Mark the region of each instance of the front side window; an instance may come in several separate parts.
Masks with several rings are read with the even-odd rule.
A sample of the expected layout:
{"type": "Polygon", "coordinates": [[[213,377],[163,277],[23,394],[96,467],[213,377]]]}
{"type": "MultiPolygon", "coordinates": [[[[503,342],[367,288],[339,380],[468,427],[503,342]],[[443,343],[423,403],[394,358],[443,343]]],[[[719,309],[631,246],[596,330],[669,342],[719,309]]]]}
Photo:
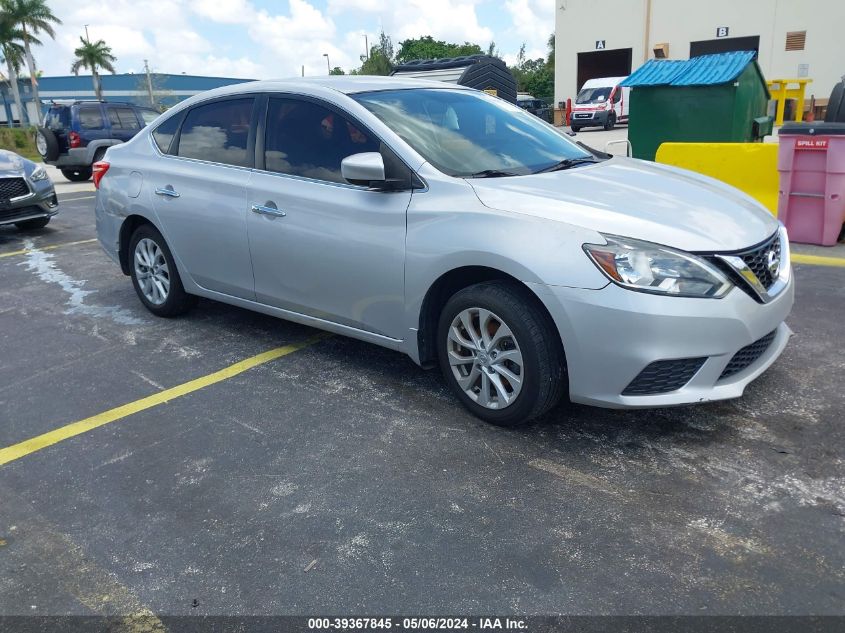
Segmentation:
{"type": "Polygon", "coordinates": [[[99,106],[84,106],[79,108],[78,115],[81,128],[87,130],[101,130],[105,127],[102,113],[99,106]]]}
{"type": "Polygon", "coordinates": [[[566,159],[587,159],[591,155],[540,119],[505,101],[476,91],[426,88],[372,92],[353,95],[355,99],[374,114],[437,169],[451,176],[464,177],[491,175],[523,175],[547,169],[566,159]]]}
{"type": "Polygon", "coordinates": [[[188,112],[182,125],[178,146],[177,156],[238,166],[249,166],[252,162],[248,156],[247,148],[253,108],[254,98],[243,98],[215,102],[195,107],[188,112]]]}
{"type": "Polygon", "coordinates": [[[108,113],[110,124],[113,129],[132,130],[136,130],[140,129],[140,125],[132,109],[131,108],[109,107],[108,113]]]}
{"type": "Polygon", "coordinates": [[[273,97],[269,102],[265,141],[265,168],[269,171],[340,183],[346,182],[341,175],[341,161],[348,156],[359,153],[379,151],[379,141],[346,118],[323,106],[309,101],[273,97]]]}

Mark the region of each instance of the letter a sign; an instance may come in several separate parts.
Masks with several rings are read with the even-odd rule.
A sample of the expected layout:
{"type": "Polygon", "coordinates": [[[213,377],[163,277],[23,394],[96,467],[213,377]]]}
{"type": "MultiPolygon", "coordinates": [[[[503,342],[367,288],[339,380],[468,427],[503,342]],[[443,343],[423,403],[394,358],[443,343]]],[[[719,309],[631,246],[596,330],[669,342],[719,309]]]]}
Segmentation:
{"type": "Polygon", "coordinates": [[[605,40],[597,40],[596,43],[596,47],[595,45],[596,50],[603,50],[607,47],[606,46],[605,40]]]}

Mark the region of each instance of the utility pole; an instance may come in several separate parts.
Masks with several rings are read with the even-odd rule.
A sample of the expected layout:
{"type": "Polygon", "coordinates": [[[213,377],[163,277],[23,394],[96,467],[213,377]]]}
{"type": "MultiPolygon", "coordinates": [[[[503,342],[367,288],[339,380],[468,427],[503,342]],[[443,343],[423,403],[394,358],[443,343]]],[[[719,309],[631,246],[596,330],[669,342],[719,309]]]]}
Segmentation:
{"type": "Polygon", "coordinates": [[[369,54],[368,37],[366,33],[364,34],[365,44],[365,56],[368,61],[369,59],[369,54]]]}
{"type": "Polygon", "coordinates": [[[327,62],[327,74],[331,75],[331,70],[329,58],[329,54],[328,53],[324,53],[323,56],[326,58],[327,62]]]}
{"type": "Polygon", "coordinates": [[[84,25],[86,36],[86,41],[90,42],[89,34],[88,33],[88,24],[86,24],[84,25]]]}
{"type": "Polygon", "coordinates": [[[147,89],[150,103],[153,108],[155,105],[151,76],[148,64],[148,60],[144,58],[144,65],[146,76],[147,89]]]}
{"type": "Polygon", "coordinates": [[[305,69],[304,63],[301,68],[301,74],[303,78],[305,76],[304,71],[304,67],[305,69]]]}

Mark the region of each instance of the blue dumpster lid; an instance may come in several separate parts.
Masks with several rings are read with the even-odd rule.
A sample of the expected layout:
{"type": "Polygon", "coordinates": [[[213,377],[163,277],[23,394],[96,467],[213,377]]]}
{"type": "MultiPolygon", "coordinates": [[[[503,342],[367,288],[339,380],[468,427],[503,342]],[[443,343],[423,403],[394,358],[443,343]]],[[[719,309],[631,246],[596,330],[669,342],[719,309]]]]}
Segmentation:
{"type": "Polygon", "coordinates": [[[645,86],[698,86],[723,84],[735,80],[755,58],[754,51],[739,51],[694,57],[688,60],[650,60],[619,84],[628,87],[645,86]]]}

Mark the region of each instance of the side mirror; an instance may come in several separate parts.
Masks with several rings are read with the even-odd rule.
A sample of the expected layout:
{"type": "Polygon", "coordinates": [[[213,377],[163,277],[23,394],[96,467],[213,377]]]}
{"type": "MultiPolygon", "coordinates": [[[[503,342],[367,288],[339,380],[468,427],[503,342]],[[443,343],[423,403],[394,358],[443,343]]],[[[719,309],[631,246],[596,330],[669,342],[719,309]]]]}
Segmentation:
{"type": "Polygon", "coordinates": [[[378,188],[382,188],[386,183],[384,159],[379,152],[366,152],[350,155],[343,159],[341,163],[341,174],[344,179],[351,184],[378,188]]]}

